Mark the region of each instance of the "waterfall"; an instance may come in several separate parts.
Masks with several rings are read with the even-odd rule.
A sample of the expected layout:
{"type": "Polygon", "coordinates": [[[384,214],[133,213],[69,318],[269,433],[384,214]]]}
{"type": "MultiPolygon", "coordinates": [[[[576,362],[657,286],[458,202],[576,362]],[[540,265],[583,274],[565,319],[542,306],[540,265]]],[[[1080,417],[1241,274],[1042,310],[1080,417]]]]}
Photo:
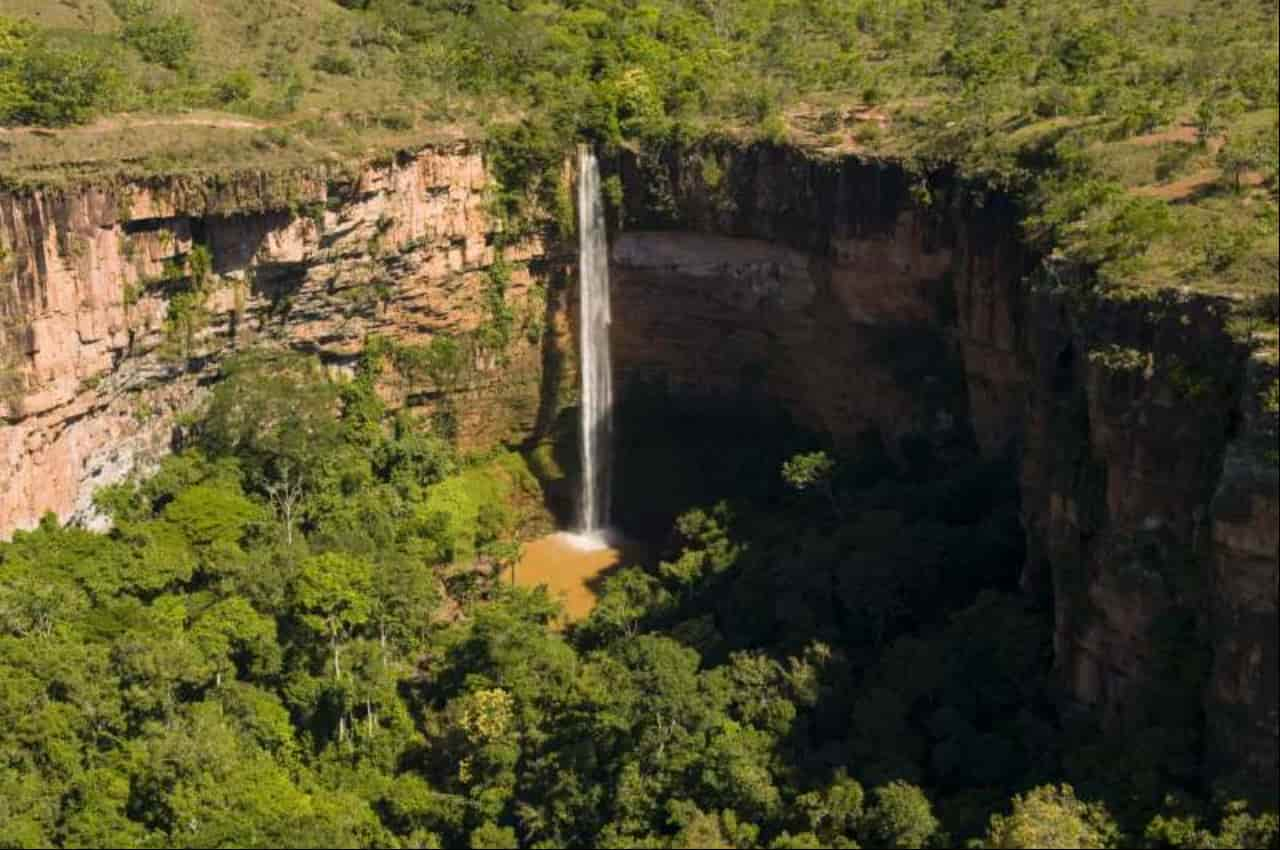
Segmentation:
{"type": "Polygon", "coordinates": [[[579,151],[578,199],[580,303],[579,320],[581,388],[580,450],[582,471],[579,498],[579,534],[598,537],[608,527],[611,492],[612,406],[612,373],[609,338],[611,318],[607,236],[598,162],[591,148],[581,144],[579,151]]]}

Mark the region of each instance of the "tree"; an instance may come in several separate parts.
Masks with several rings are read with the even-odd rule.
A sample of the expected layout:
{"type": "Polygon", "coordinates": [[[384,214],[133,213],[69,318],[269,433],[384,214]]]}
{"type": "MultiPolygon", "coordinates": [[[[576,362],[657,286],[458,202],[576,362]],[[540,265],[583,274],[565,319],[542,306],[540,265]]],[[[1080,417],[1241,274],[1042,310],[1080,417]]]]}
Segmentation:
{"type": "Polygon", "coordinates": [[[816,452],[797,454],[783,464],[782,471],[782,479],[793,490],[802,493],[814,490],[821,492],[827,499],[836,517],[842,517],[842,510],[836,498],[833,486],[835,463],[825,452],[816,452]]]}
{"type": "Polygon", "coordinates": [[[1265,125],[1249,130],[1231,131],[1216,157],[1216,162],[1231,182],[1232,186],[1236,192],[1240,192],[1244,173],[1253,170],[1261,171],[1270,168],[1273,172],[1276,167],[1278,141],[1274,127],[1265,125]]]}
{"type": "Polygon", "coordinates": [[[378,560],[374,578],[375,607],[372,614],[377,626],[379,644],[384,652],[409,653],[423,645],[435,613],[443,600],[441,580],[434,570],[415,558],[385,552],[378,560]]]}
{"type": "Polygon", "coordinates": [[[844,770],[840,770],[828,788],[799,795],[795,801],[795,808],[809,829],[809,833],[820,838],[824,847],[849,846],[864,814],[864,793],[861,785],[848,777],[844,770]]]}
{"type": "Polygon", "coordinates": [[[276,466],[277,471],[275,479],[266,483],[265,488],[267,495],[280,518],[285,523],[286,545],[293,546],[293,533],[297,515],[306,494],[306,481],[303,471],[296,467],[294,461],[286,457],[281,459],[276,466]]]}
{"type": "Polygon", "coordinates": [[[1251,814],[1248,810],[1248,805],[1243,801],[1233,801],[1225,805],[1219,828],[1217,847],[1274,848],[1280,845],[1280,819],[1275,812],[1267,812],[1257,815],[1251,814]]]}
{"type": "Polygon", "coordinates": [[[250,527],[264,519],[264,513],[261,507],[244,496],[236,481],[212,481],[183,490],[164,510],[164,517],[182,530],[188,541],[199,547],[239,548],[239,544],[250,527]]]}
{"type": "Polygon", "coordinates": [[[901,781],[894,781],[873,791],[874,803],[866,812],[860,824],[860,831],[864,843],[871,846],[894,848],[923,848],[939,830],[940,824],[934,815],[929,800],[918,787],[901,781]]]}
{"type": "Polygon", "coordinates": [[[715,850],[732,850],[736,846],[725,836],[720,818],[714,814],[704,813],[693,804],[674,801],[670,804],[672,822],[680,826],[680,830],[671,846],[675,848],[715,850]]]}
{"type": "Polygon", "coordinates": [[[470,838],[469,846],[475,850],[516,850],[519,846],[514,829],[510,827],[501,827],[493,823],[486,823],[473,831],[470,838]]]}
{"type": "Polygon", "coordinates": [[[134,847],[146,844],[147,832],[142,824],[129,818],[127,812],[130,790],[129,776],[122,770],[103,767],[89,770],[74,779],[71,796],[76,802],[65,815],[64,840],[66,845],[105,847],[134,847]]]}
{"type": "Polygon", "coordinates": [[[823,850],[823,848],[840,847],[854,847],[857,845],[850,843],[838,843],[831,841],[824,841],[812,832],[804,832],[795,834],[784,832],[775,839],[769,845],[770,850],[823,850]]]}
{"type": "Polygon", "coordinates": [[[22,77],[23,59],[31,33],[31,25],[0,16],[0,125],[6,124],[23,114],[30,104],[22,77]]]}
{"type": "Polygon", "coordinates": [[[513,794],[517,780],[516,769],[521,752],[515,702],[511,694],[502,688],[482,688],[467,693],[451,702],[447,710],[451,754],[456,758],[456,773],[451,779],[472,799],[484,817],[496,820],[513,794]]]}
{"type": "Polygon", "coordinates": [[[660,562],[659,574],[689,594],[704,579],[723,573],[734,565],[744,550],[731,537],[732,512],[726,502],[720,502],[712,510],[695,509],[682,514],[677,520],[677,529],[684,545],[678,558],[672,562],[660,562]]]}
{"type": "Polygon", "coordinates": [[[274,619],[260,614],[243,597],[231,597],[215,604],[203,613],[192,626],[192,639],[215,670],[215,685],[222,686],[224,674],[235,674],[237,663],[242,664],[248,672],[260,675],[271,672],[279,664],[276,623],[274,619]]]}
{"type": "Polygon", "coordinates": [[[333,680],[338,681],[342,675],[340,655],[342,643],[359,627],[366,623],[372,609],[371,589],[372,573],[369,564],[361,558],[336,553],[327,553],[304,560],[292,588],[292,601],[304,626],[317,635],[327,639],[330,645],[333,680]]]}
{"type": "Polygon", "coordinates": [[[616,639],[632,639],[639,634],[641,623],[645,617],[662,611],[670,602],[670,594],[663,589],[660,582],[641,568],[629,567],[605,578],[599,601],[586,621],[579,626],[583,633],[591,635],[594,641],[606,644],[616,639]]]}
{"type": "Polygon", "coordinates": [[[1117,835],[1117,828],[1103,806],[1078,800],[1071,785],[1045,785],[1013,798],[1011,815],[992,815],[984,846],[991,848],[1100,848],[1111,846],[1117,835]]]}
{"type": "Polygon", "coordinates": [[[1280,840],[1280,820],[1275,813],[1252,815],[1244,801],[1233,801],[1224,807],[1217,834],[1202,825],[1197,817],[1189,815],[1156,815],[1147,826],[1143,836],[1148,846],[1154,847],[1227,849],[1225,848],[1274,848],[1280,840]]]}
{"type": "Polygon", "coordinates": [[[212,455],[236,455],[250,461],[251,477],[261,480],[279,479],[281,465],[287,460],[291,475],[313,468],[319,459],[332,453],[340,440],[338,388],[326,378],[317,359],[288,352],[264,350],[239,354],[225,364],[209,408],[200,426],[200,438],[212,455]]]}
{"type": "Polygon", "coordinates": [[[398,775],[390,782],[380,802],[384,819],[397,834],[410,836],[413,847],[443,847],[440,833],[463,834],[463,824],[466,814],[466,804],[463,798],[435,790],[416,773],[406,772],[398,775]]]}
{"type": "MultiPolygon", "coordinates": [[[[216,703],[195,703],[171,724],[150,728],[137,745],[137,759],[128,764],[133,794],[129,810],[170,844],[201,846],[310,846],[317,821],[326,820],[313,795],[297,787],[287,770],[235,732],[216,703]]],[[[353,826],[339,846],[355,846],[355,825],[372,816],[367,806],[348,799],[345,821],[353,826]]],[[[330,846],[321,840],[315,846],[330,846]]]]}
{"type": "Polygon", "coordinates": [[[107,97],[115,85],[117,75],[112,57],[103,50],[67,42],[0,18],[0,123],[36,124],[56,127],[84,122],[107,97]]]}

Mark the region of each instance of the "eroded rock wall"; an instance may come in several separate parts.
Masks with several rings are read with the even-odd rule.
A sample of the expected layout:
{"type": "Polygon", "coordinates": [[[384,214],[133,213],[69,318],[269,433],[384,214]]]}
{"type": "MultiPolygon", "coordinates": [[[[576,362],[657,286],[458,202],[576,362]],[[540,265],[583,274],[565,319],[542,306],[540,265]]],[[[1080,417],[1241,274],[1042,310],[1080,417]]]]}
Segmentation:
{"type": "Polygon", "coordinates": [[[1280,630],[1277,626],[1280,550],[1280,455],[1275,392],[1278,371],[1274,360],[1255,356],[1248,364],[1234,431],[1226,449],[1223,470],[1209,506],[1208,627],[1213,651],[1209,689],[1204,698],[1208,727],[1208,766],[1217,775],[1239,772],[1275,796],[1280,744],[1280,630]]]}
{"type": "Polygon", "coordinates": [[[426,379],[388,379],[383,387],[392,403],[449,401],[463,445],[476,446],[529,435],[559,396],[558,380],[544,372],[547,350],[561,345],[568,328],[562,303],[564,270],[538,237],[511,244],[503,252],[501,274],[495,275],[497,224],[488,211],[489,178],[479,149],[463,143],[434,148],[349,172],[246,175],[234,179],[117,185],[69,192],[0,196],[0,315],[5,333],[0,351],[0,532],[31,526],[48,510],[64,519],[92,520],[92,491],[151,463],[171,447],[176,416],[197,404],[220,359],[233,351],[267,343],[316,353],[335,368],[350,367],[372,333],[408,344],[424,344],[442,335],[463,338],[492,321],[494,292],[509,311],[503,347],[466,347],[469,359],[445,387],[426,379]],[[197,245],[208,251],[213,266],[189,330],[174,306],[197,245]]]}
{"type": "Polygon", "coordinates": [[[1021,477],[1028,546],[1027,583],[1031,588],[1051,583],[1055,614],[1055,665],[1068,708],[1087,708],[1113,729],[1141,732],[1170,721],[1171,712],[1204,716],[1203,738],[1187,741],[1215,776],[1238,779],[1242,786],[1274,795],[1277,752],[1277,491],[1274,412],[1264,411],[1263,388],[1276,372],[1225,331],[1231,306],[1220,300],[1168,292],[1148,299],[1086,300],[1061,289],[1029,295],[1028,369],[1033,374],[1021,477]]]}
{"type": "Polygon", "coordinates": [[[627,157],[619,166],[627,205],[624,225],[614,242],[615,356],[623,380],[661,381],[677,393],[779,403],[804,423],[848,446],[862,431],[879,430],[893,452],[903,436],[925,437],[942,454],[980,450],[989,455],[1012,449],[1020,437],[1025,406],[1017,343],[1018,286],[1033,260],[1016,238],[1012,207],[1001,198],[968,193],[953,180],[910,178],[900,168],[850,159],[816,160],[786,149],[760,145],[743,150],[712,147],[659,161],[627,157]]]}

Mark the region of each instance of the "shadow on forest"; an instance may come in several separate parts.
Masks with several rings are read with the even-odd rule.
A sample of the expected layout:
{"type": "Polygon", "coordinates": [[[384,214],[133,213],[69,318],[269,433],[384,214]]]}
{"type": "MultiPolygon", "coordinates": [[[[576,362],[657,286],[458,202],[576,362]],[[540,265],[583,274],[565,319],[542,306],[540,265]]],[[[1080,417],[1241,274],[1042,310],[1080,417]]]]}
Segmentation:
{"type": "MultiPolygon", "coordinates": [[[[626,567],[638,566],[665,590],[664,601],[643,611],[638,631],[660,633],[698,652],[703,669],[734,665],[739,652],[765,653],[784,681],[800,665],[813,670],[808,695],[796,691],[797,722],[775,747],[779,762],[817,777],[845,767],[868,787],[900,779],[924,786],[948,811],[949,821],[980,834],[986,817],[1016,791],[1059,776],[1060,737],[1049,686],[1052,629],[1049,612],[1016,592],[1025,552],[1014,458],[983,459],[948,446],[940,453],[924,438],[906,438],[891,451],[876,433],[863,434],[843,456],[780,412],[734,400],[674,398],[662,385],[631,385],[618,408],[614,514],[622,530],[639,543],[589,583],[596,594],[626,567]],[[781,479],[782,463],[796,453],[826,450],[838,461],[831,501],[814,492],[792,492],[781,479]],[[678,516],[696,508],[698,513],[672,530],[678,516]]],[[[574,636],[587,649],[599,638],[588,621],[574,636]]]]}
{"type": "MultiPolygon", "coordinates": [[[[630,386],[618,408],[614,514],[621,529],[641,544],[590,583],[597,594],[626,567],[639,566],[662,592],[639,605],[638,633],[658,633],[697,651],[703,669],[738,665],[743,653],[765,654],[792,692],[797,721],[775,748],[780,763],[815,777],[845,768],[868,788],[899,779],[921,785],[963,835],[982,834],[987,817],[1014,794],[1048,782],[1071,781],[1122,819],[1149,815],[1170,787],[1202,795],[1203,721],[1191,687],[1178,687],[1175,669],[1142,700],[1140,735],[1103,736],[1088,719],[1058,712],[1061,700],[1052,673],[1052,599],[1026,597],[1017,586],[1026,555],[1015,451],[984,459],[975,450],[908,436],[889,448],[876,432],[862,434],[843,455],[775,410],[729,400],[674,398],[662,385],[630,386]],[[816,491],[794,492],[783,483],[781,467],[794,453],[826,450],[837,462],[830,499],[816,491]],[[812,680],[802,688],[791,678],[799,668],[812,670],[812,680]]],[[[606,638],[589,621],[573,637],[587,650],[606,638]]],[[[1167,657],[1183,657],[1188,636],[1179,633],[1167,657]]]]}

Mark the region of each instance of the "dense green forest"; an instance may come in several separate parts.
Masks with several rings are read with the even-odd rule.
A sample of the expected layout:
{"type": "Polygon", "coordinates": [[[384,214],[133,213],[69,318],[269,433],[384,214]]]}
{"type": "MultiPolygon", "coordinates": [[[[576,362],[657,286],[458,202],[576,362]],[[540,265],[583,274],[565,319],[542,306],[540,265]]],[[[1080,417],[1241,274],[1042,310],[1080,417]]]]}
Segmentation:
{"type": "Polygon", "coordinates": [[[623,470],[653,469],[632,498],[661,486],[673,504],[720,490],[734,495],[681,513],[660,559],[611,572],[592,616],[567,628],[555,628],[557,604],[543,592],[511,588],[496,569],[514,559],[524,503],[538,497],[538,482],[520,453],[462,457],[432,424],[385,412],[373,391],[374,357],[351,379],[332,379],[307,356],[252,351],[231,360],[206,409],[184,425],[184,447],[149,478],[101,491],[97,501],[116,523],[108,534],[61,527],[51,518],[0,549],[0,846],[805,847],[834,846],[1277,846],[1276,815],[1252,815],[1228,780],[1210,789],[1197,775],[1198,730],[1180,662],[1151,694],[1144,734],[1120,741],[1056,720],[1048,687],[1051,615],[1016,591],[1022,544],[1010,465],[980,461],[946,471],[924,446],[904,445],[906,464],[894,465],[874,436],[854,456],[837,458],[782,419],[761,420],[752,440],[728,441],[714,411],[662,413],[668,406],[632,404],[623,470]]]}

